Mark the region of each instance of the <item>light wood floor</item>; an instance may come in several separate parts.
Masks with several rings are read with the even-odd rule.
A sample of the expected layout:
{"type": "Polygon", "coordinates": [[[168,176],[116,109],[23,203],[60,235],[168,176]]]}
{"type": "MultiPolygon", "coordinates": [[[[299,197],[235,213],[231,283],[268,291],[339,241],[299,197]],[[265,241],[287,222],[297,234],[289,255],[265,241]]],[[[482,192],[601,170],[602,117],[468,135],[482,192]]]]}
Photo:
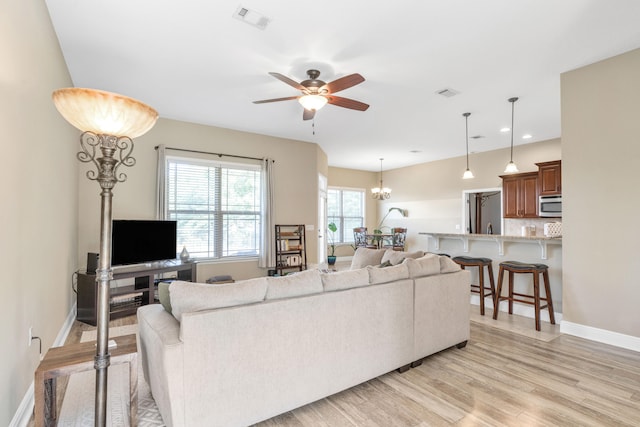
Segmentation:
{"type": "MultiPolygon", "coordinates": [[[[428,357],[421,366],[400,374],[395,371],[342,392],[260,423],[259,427],[280,426],[477,426],[640,426],[640,353],[557,333],[557,329],[548,329],[556,338],[547,335],[538,339],[505,330],[513,327],[514,320],[503,314],[504,327],[471,321],[471,339],[464,349],[453,348],[428,357]]],[[[82,331],[92,328],[77,322],[67,342],[78,342],[82,331]]],[[[114,322],[114,326],[135,323],[135,316],[114,322]]],[[[533,330],[533,319],[522,319],[514,328],[529,324],[533,330]]]]}

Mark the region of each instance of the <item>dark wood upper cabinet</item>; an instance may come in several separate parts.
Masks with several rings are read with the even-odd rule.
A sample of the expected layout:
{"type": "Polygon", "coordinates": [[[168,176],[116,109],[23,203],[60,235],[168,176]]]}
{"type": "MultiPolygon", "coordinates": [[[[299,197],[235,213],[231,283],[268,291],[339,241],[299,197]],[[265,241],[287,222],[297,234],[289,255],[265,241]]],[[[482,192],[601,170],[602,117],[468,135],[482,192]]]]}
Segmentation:
{"type": "Polygon", "coordinates": [[[539,169],[538,174],[538,191],[540,196],[553,195],[558,195],[562,193],[561,182],[561,160],[556,161],[546,162],[540,163],[536,163],[539,169]]]}
{"type": "Polygon", "coordinates": [[[504,214],[504,218],[537,218],[538,194],[538,172],[531,172],[500,176],[503,181],[503,189],[502,187],[504,214]]]}

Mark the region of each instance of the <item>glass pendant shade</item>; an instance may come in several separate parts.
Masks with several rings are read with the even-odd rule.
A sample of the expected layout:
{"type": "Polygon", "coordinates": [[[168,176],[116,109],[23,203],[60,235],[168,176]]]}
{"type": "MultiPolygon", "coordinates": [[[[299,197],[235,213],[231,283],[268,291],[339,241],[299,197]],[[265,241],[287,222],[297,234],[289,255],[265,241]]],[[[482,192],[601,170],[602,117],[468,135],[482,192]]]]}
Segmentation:
{"type": "Polygon", "coordinates": [[[326,97],[320,95],[316,95],[312,94],[313,95],[304,95],[298,99],[299,102],[305,109],[310,111],[313,110],[317,111],[323,107],[328,101],[326,97]]]}
{"type": "Polygon", "coordinates": [[[463,179],[470,179],[474,178],[474,176],[472,172],[468,169],[466,169],[463,175],[463,179]]]}
{"type": "Polygon", "coordinates": [[[519,171],[516,165],[513,161],[510,161],[507,165],[504,171],[506,173],[515,173],[519,172],[519,171]]]}
{"type": "Polygon", "coordinates": [[[55,91],[52,96],[55,106],[62,116],[71,124],[83,132],[88,131],[93,133],[121,137],[125,136],[133,139],[144,134],[152,128],[156,122],[158,117],[156,110],[137,100],[121,95],[100,90],[80,88],[63,88],[55,91]]]}

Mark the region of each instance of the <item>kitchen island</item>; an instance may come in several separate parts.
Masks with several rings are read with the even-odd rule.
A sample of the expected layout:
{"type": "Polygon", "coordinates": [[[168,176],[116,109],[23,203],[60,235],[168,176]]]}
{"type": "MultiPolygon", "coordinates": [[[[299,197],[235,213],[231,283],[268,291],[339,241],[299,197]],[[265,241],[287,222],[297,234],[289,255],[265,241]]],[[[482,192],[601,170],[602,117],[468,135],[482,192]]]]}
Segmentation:
{"type": "MultiPolygon", "coordinates": [[[[459,256],[485,257],[493,260],[493,270],[497,286],[499,265],[502,261],[519,261],[529,263],[542,263],[548,265],[552,297],[556,314],[556,324],[562,319],[562,237],[498,235],[426,232],[418,232],[419,236],[424,237],[428,252],[443,253],[452,257],[459,256]]],[[[530,275],[515,275],[515,291],[532,294],[532,280],[530,275]]],[[[522,315],[533,318],[533,308],[527,305],[514,303],[514,314],[522,315]]],[[[472,269],[472,282],[477,283],[477,269],[472,269]]],[[[473,304],[479,304],[479,298],[474,293],[471,300],[473,304]]],[[[509,277],[505,274],[503,289],[503,294],[507,291],[506,281],[509,277]]],[[[542,319],[548,322],[548,313],[543,311],[542,319]]],[[[488,297],[485,302],[486,308],[491,309],[488,297]]],[[[502,302],[501,311],[506,310],[506,303],[502,302]]]]}

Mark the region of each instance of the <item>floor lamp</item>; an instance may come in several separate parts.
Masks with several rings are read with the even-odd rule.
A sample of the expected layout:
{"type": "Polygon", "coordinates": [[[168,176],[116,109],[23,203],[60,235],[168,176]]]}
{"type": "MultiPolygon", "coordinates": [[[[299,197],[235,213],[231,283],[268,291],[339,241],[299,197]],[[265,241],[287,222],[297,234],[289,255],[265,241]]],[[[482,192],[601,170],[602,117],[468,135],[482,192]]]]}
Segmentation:
{"type": "Polygon", "coordinates": [[[87,171],[87,177],[98,182],[101,188],[101,207],[99,265],[96,271],[97,301],[97,341],[94,365],[96,372],[95,397],[95,426],[106,427],[107,387],[107,379],[110,356],[108,349],[110,282],[112,278],[111,260],[112,190],[117,182],[124,182],[127,177],[125,173],[117,173],[120,165],[130,167],[135,164],[135,160],[131,155],[133,148],[133,138],[143,135],[155,125],[158,115],[155,110],[136,100],[120,95],[98,90],[78,88],[66,88],[55,91],[52,96],[56,108],[69,123],[83,132],[80,138],[81,151],[77,155],[78,160],[84,163],[93,163],[96,170],[87,171]]]}

